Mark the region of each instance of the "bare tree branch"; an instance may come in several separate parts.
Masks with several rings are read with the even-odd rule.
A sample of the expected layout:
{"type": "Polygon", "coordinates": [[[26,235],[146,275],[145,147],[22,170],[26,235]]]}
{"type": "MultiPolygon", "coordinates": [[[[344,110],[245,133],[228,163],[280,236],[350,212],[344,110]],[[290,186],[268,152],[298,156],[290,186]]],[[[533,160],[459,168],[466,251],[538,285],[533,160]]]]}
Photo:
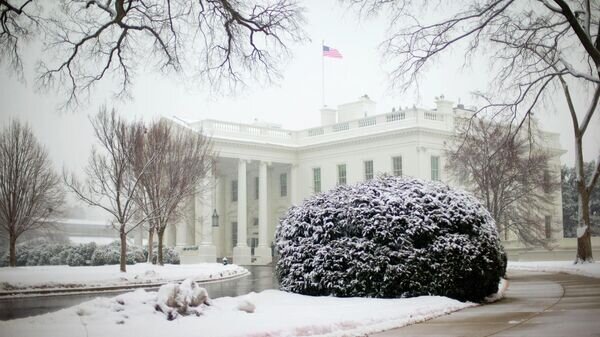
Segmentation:
{"type": "Polygon", "coordinates": [[[117,98],[129,98],[136,68],[141,64],[155,63],[157,69],[166,73],[180,73],[184,71],[196,75],[199,80],[208,82],[209,88],[218,89],[223,82],[232,86],[243,84],[246,78],[258,79],[264,75],[268,80],[279,74],[278,65],[288,51],[287,43],[304,40],[302,8],[293,0],[272,0],[254,4],[227,0],[173,0],[163,1],[155,0],[139,1],[133,0],[95,1],[80,0],[76,1],[64,1],[49,19],[50,42],[45,46],[57,62],[39,62],[40,75],[38,84],[40,88],[63,88],[66,95],[64,107],[75,108],[89,94],[100,81],[118,81],[120,87],[114,93],[117,98]]]}

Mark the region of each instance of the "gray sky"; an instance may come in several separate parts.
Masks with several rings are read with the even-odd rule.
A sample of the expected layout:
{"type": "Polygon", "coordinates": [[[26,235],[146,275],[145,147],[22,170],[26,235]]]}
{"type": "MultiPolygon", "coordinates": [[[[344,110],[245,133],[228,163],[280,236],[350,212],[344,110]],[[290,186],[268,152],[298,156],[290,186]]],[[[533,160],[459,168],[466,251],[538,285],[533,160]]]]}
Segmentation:
{"type": "MultiPolygon", "coordinates": [[[[469,92],[486,89],[487,83],[485,68],[477,63],[470,69],[461,69],[462,55],[459,50],[450,53],[429,69],[422,81],[418,95],[413,91],[403,94],[388,90],[390,83],[377,46],[385,36],[387,20],[380,18],[359,20],[354,12],[339,6],[337,2],[311,0],[303,2],[307,8],[307,32],[312,41],[292,48],[292,56],[284,66],[283,77],[278,83],[269,86],[251,85],[236,95],[225,95],[211,97],[203,90],[184,83],[178,78],[165,76],[145,69],[139,69],[132,92],[133,100],[122,102],[113,102],[109,89],[111,83],[104,83],[92,94],[93,100],[75,112],[59,112],[56,108],[58,101],[53,93],[42,93],[34,91],[34,61],[39,50],[33,46],[27,50],[25,83],[18,81],[3,68],[0,74],[0,123],[4,124],[11,117],[29,122],[40,140],[47,146],[56,165],[78,170],[85,165],[93,141],[87,115],[96,112],[100,104],[115,106],[123,115],[150,119],[162,115],[169,116],[174,115],[193,120],[209,118],[238,122],[252,122],[254,118],[281,124],[285,128],[298,129],[319,125],[321,100],[321,41],[343,53],[344,59],[325,59],[326,103],[331,106],[354,100],[365,93],[378,103],[378,113],[388,112],[393,107],[415,105],[427,108],[434,107],[434,97],[444,94],[447,99],[467,105],[474,104],[469,92]]],[[[562,157],[562,162],[571,166],[573,162],[570,119],[566,113],[564,99],[561,95],[556,95],[556,101],[547,103],[548,111],[538,114],[545,129],[561,133],[561,143],[568,153],[562,157]]],[[[600,117],[597,113],[585,140],[586,160],[593,160],[598,155],[600,140],[600,117]]]]}

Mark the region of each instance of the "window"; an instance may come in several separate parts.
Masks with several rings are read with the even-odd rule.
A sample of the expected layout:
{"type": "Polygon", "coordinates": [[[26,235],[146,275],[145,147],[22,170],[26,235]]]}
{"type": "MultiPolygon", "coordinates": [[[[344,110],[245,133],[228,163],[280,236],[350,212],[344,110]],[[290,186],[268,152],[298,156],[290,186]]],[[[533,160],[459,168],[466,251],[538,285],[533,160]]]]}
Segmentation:
{"type": "Polygon", "coordinates": [[[337,184],[340,185],[344,185],[347,183],[346,174],[346,164],[339,164],[338,166],[337,164],[338,177],[337,184]]]}
{"type": "Polygon", "coordinates": [[[371,160],[367,160],[369,161],[364,161],[364,166],[365,180],[369,180],[373,179],[373,161],[371,160]]]}
{"type": "Polygon", "coordinates": [[[545,231],[546,239],[551,239],[552,235],[552,216],[547,215],[546,217],[545,215],[545,231]]]}
{"type": "Polygon", "coordinates": [[[439,156],[431,156],[431,180],[436,181],[440,180],[439,177],[439,156]]]}
{"type": "Polygon", "coordinates": [[[238,181],[236,180],[232,180],[231,185],[231,201],[233,202],[237,202],[238,200],[238,181]]]}
{"type": "Polygon", "coordinates": [[[287,196],[287,175],[286,173],[282,173],[281,175],[280,173],[280,196],[283,197],[287,196]]]}
{"type": "Polygon", "coordinates": [[[392,172],[394,176],[402,176],[402,158],[401,156],[397,156],[392,158],[392,172]]]}
{"type": "Polygon", "coordinates": [[[321,191],[321,169],[319,168],[313,168],[313,189],[315,193],[320,193],[321,191]]]}
{"type": "Polygon", "coordinates": [[[255,177],[255,198],[256,200],[259,199],[259,177],[255,177]]]}
{"type": "Polygon", "coordinates": [[[234,248],[237,244],[237,230],[238,224],[237,222],[233,222],[231,223],[232,227],[232,234],[231,232],[232,240],[232,245],[234,248]]]}
{"type": "Polygon", "coordinates": [[[550,193],[551,191],[551,178],[550,171],[546,169],[545,171],[544,169],[543,182],[543,187],[544,193],[550,193]]]}

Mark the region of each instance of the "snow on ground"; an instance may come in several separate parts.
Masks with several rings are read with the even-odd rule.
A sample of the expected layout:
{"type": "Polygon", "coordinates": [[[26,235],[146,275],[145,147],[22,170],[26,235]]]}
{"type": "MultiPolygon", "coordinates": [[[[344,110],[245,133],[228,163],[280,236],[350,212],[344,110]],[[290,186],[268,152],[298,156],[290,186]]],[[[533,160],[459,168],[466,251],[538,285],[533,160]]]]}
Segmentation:
{"type": "Polygon", "coordinates": [[[0,268],[0,290],[20,288],[66,288],[112,286],[121,286],[125,285],[166,282],[190,278],[196,281],[208,281],[244,275],[249,272],[244,268],[233,264],[225,265],[214,263],[188,264],[182,265],[167,265],[161,266],[144,263],[139,263],[134,265],[127,265],[127,273],[120,273],[118,265],[72,267],[68,266],[54,266],[8,267],[0,268]]]}
{"type": "Polygon", "coordinates": [[[357,336],[395,328],[443,315],[460,309],[477,305],[473,303],[464,303],[444,297],[430,296],[400,299],[315,297],[270,290],[237,297],[225,297],[212,300],[211,306],[203,307],[201,316],[191,315],[168,321],[163,313],[157,312],[154,307],[157,299],[157,293],[137,290],[111,298],[100,298],[63,310],[39,316],[0,322],[0,330],[4,336],[32,337],[37,336],[113,336],[142,336],[146,337],[161,336],[209,336],[213,337],[224,336],[357,336]],[[256,306],[254,313],[243,312],[240,307],[246,306],[248,301],[256,306]]]}
{"type": "Polygon", "coordinates": [[[559,272],[579,275],[597,278],[600,278],[600,264],[598,263],[575,264],[571,261],[544,261],[522,262],[516,262],[508,261],[508,270],[524,270],[529,271],[552,272],[559,272]]]}

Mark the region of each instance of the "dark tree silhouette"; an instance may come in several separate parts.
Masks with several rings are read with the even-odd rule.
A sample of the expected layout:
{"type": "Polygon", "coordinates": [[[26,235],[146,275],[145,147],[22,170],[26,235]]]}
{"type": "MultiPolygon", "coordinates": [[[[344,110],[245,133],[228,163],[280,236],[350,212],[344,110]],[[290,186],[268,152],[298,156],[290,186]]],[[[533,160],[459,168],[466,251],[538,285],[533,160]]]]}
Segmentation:
{"type": "Polygon", "coordinates": [[[50,224],[48,216],[58,211],[63,203],[64,196],[59,177],[54,171],[46,151],[36,139],[31,129],[14,119],[0,133],[0,228],[9,239],[9,266],[16,266],[16,241],[23,233],[41,228],[50,224]]]}

